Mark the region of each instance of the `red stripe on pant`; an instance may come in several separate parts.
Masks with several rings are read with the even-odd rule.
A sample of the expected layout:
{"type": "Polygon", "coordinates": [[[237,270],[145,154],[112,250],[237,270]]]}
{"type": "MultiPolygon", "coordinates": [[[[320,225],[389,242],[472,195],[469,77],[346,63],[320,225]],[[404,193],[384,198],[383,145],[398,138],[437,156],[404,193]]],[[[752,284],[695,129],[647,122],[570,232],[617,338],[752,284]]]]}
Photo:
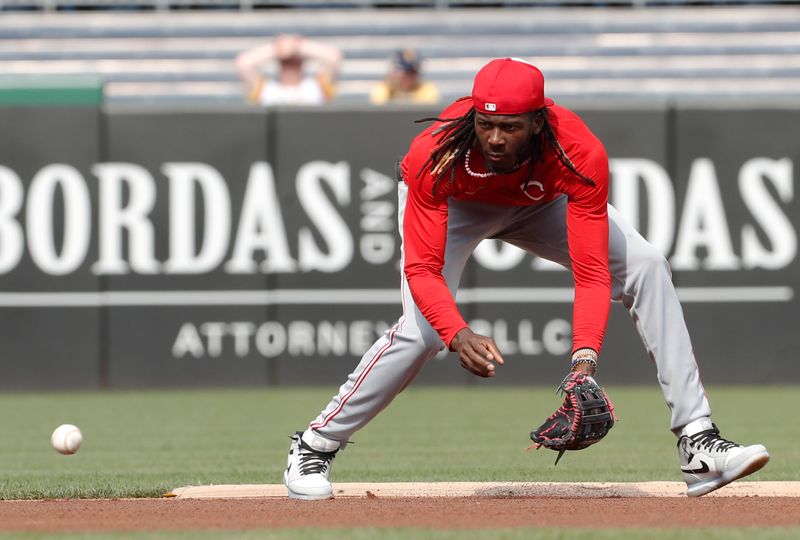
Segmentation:
{"type": "Polygon", "coordinates": [[[353,387],[342,399],[338,406],[324,419],[322,423],[312,423],[309,427],[313,430],[324,428],[334,417],[340,413],[343,407],[361,385],[373,367],[386,351],[392,345],[394,336],[399,329],[400,325],[398,324],[395,329],[390,332],[388,342],[384,347],[379,350],[359,377],[353,387]]]}
{"type": "Polygon", "coordinates": [[[405,288],[408,284],[401,278],[401,302],[403,309],[403,314],[389,333],[388,342],[386,346],[379,350],[359,377],[358,377],[354,386],[342,399],[336,409],[327,415],[321,423],[313,423],[309,425],[309,429],[316,430],[325,427],[335,416],[339,414],[346,403],[363,382],[367,375],[377,362],[393,343],[393,339],[396,333],[401,330],[405,319],[406,307],[405,288]]]}

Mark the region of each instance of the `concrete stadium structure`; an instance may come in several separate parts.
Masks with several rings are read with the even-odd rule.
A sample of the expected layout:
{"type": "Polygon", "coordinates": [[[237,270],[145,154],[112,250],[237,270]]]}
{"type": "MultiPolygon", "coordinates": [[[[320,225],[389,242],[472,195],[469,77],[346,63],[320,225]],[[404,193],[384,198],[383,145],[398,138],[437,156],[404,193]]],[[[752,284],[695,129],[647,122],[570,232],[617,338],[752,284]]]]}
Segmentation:
{"type": "Polygon", "coordinates": [[[336,101],[342,103],[366,103],[370,87],[384,76],[391,51],[401,47],[415,47],[423,53],[425,76],[440,86],[444,100],[470,92],[471,77],[486,60],[499,56],[520,56],[538,63],[548,79],[548,92],[556,99],[618,100],[628,104],[641,100],[697,99],[709,103],[742,99],[759,102],[794,101],[800,94],[800,9],[795,5],[616,7],[524,7],[364,9],[201,10],[5,11],[0,19],[0,85],[42,84],[55,78],[90,78],[103,84],[107,104],[241,104],[244,99],[232,60],[239,51],[286,32],[300,33],[339,46],[344,54],[336,101]]]}

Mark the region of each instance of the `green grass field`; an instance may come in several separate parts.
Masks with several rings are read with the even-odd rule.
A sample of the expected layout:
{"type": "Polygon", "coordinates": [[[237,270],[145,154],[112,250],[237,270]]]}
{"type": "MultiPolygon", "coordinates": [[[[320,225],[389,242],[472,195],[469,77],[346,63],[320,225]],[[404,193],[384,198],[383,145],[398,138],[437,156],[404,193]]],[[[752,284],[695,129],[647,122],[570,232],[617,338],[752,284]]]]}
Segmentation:
{"type": "MultiPolygon", "coordinates": [[[[201,484],[280,483],[289,442],[288,435],[304,426],[328,400],[336,388],[274,389],[244,390],[58,393],[13,393],[0,396],[0,499],[81,497],[157,497],[175,487],[201,484]],[[60,423],[75,423],[84,431],[84,445],[76,455],[63,457],[49,446],[50,433],[60,423]]],[[[554,468],[554,451],[526,451],[530,431],[560,400],[552,388],[505,388],[482,385],[471,388],[411,387],[353,439],[354,443],[338,456],[333,471],[334,481],[680,481],[674,437],[668,430],[669,415],[658,387],[608,387],[619,417],[618,424],[604,442],[579,453],[570,453],[554,468]]],[[[742,443],[765,443],[773,457],[769,465],[750,479],[757,480],[799,480],[800,422],[781,422],[774,412],[775,403],[791,403],[799,390],[792,386],[768,387],[709,387],[708,392],[722,435],[742,443]]],[[[497,531],[496,538],[533,538],[518,531],[497,531]]],[[[758,538],[784,538],[782,530],[760,531],[758,538]]],[[[411,536],[398,531],[398,538],[431,538],[424,531],[411,536]]],[[[619,538],[611,532],[592,533],[595,538],[619,538]]],[[[786,538],[800,538],[800,530],[788,530],[786,538]]],[[[644,533],[636,538],[674,538],[670,536],[648,536],[644,533]]],[[[743,530],[741,538],[756,538],[743,530]]],[[[681,540],[694,537],[683,532],[681,540]]],[[[351,530],[348,537],[361,538],[351,530]]]]}

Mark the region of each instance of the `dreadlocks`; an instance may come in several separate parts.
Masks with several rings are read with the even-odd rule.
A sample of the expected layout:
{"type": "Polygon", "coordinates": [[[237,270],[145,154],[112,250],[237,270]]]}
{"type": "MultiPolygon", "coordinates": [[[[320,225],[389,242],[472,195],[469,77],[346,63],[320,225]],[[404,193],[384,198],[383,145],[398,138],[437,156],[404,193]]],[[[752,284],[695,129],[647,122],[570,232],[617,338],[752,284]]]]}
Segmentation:
{"type": "Polygon", "coordinates": [[[470,109],[465,115],[454,119],[444,119],[436,117],[425,118],[415,121],[418,123],[435,121],[442,122],[441,126],[433,130],[432,135],[438,138],[436,144],[431,154],[418,172],[417,177],[429,168],[434,180],[433,191],[435,192],[441,180],[449,173],[449,181],[453,182],[455,178],[456,164],[477,142],[474,126],[474,119],[475,113],[474,109],[470,109]]]}
{"type": "MultiPolygon", "coordinates": [[[[477,142],[477,138],[474,127],[475,117],[475,109],[470,109],[466,114],[457,118],[446,119],[435,117],[430,117],[417,120],[416,123],[427,122],[443,122],[431,133],[434,137],[438,136],[435,146],[429,157],[418,172],[417,177],[427,169],[434,178],[433,190],[434,194],[440,182],[447,176],[449,182],[454,182],[457,164],[477,142]]],[[[545,144],[551,147],[562,164],[580,179],[594,185],[593,180],[579,172],[568,156],[559,142],[551,125],[548,120],[548,110],[544,108],[533,113],[542,115],[544,121],[542,130],[531,138],[530,144],[531,158],[529,172],[531,178],[535,167],[534,163],[543,159],[545,144]]]]}

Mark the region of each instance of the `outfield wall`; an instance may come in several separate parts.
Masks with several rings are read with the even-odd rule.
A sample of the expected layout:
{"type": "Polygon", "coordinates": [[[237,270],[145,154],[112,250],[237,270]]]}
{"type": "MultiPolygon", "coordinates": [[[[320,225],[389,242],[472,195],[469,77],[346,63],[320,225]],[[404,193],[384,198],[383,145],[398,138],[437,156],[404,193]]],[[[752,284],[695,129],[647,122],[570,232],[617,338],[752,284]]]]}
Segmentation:
{"type": "MultiPolygon", "coordinates": [[[[399,316],[395,183],[395,163],[419,128],[412,120],[437,112],[425,109],[177,110],[142,110],[54,107],[0,107],[0,340],[0,389],[104,388],[340,384],[365,349],[399,316]]],[[[797,232],[800,224],[794,167],[800,156],[796,133],[800,110],[665,106],[634,109],[576,107],[608,147],[612,173],[611,200],[671,261],[705,383],[799,382],[800,368],[789,353],[798,322],[797,232]]],[[[571,278],[569,273],[507,246],[488,241],[480,246],[463,277],[462,309],[477,331],[494,335],[509,361],[492,384],[555,384],[563,373],[571,344],[571,278]]],[[[655,372],[625,310],[614,305],[603,355],[602,380],[607,383],[655,382],[655,372]]],[[[477,384],[447,353],[431,363],[420,376],[420,383],[477,384]]]]}

